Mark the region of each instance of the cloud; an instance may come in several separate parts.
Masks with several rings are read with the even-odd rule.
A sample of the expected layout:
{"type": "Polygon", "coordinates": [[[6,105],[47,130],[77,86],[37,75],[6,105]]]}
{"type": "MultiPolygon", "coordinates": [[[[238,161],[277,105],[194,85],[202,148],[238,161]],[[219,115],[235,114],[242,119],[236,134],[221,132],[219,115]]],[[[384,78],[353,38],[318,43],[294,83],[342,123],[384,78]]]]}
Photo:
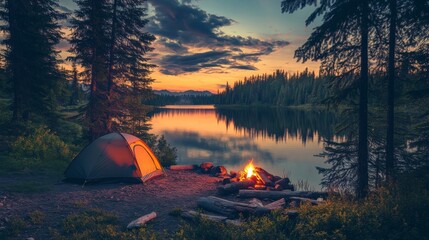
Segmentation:
{"type": "Polygon", "coordinates": [[[183,0],[180,2],[177,0],[149,0],[150,4],[155,8],[155,14],[148,25],[147,30],[158,37],[157,43],[163,45],[169,52],[164,55],[157,63],[160,67],[161,72],[168,75],[175,75],[202,71],[209,72],[215,72],[224,71],[221,69],[234,69],[257,70],[254,64],[260,61],[260,57],[271,53],[277,49],[285,46],[290,43],[286,41],[269,41],[251,37],[236,36],[226,35],[220,28],[229,26],[237,22],[232,19],[208,13],[194,5],[191,0],[183,0]]]}
{"type": "Polygon", "coordinates": [[[237,65],[235,66],[231,66],[229,67],[235,69],[248,70],[257,70],[259,69],[254,66],[250,65],[237,65]]]}

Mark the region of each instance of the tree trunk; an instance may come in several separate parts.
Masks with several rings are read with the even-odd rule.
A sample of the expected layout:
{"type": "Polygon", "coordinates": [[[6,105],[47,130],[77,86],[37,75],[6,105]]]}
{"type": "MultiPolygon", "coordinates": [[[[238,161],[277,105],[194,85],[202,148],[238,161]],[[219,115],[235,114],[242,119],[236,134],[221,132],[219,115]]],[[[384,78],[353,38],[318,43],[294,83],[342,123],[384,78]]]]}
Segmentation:
{"type": "Polygon", "coordinates": [[[389,0],[390,15],[389,38],[389,48],[388,71],[388,99],[387,122],[386,151],[386,177],[388,182],[393,182],[395,173],[394,144],[394,114],[395,74],[395,59],[396,37],[397,13],[397,0],[389,0]]]}
{"type": "Polygon", "coordinates": [[[12,68],[12,80],[14,96],[13,105],[12,104],[13,114],[12,119],[14,123],[22,121],[23,106],[22,95],[23,94],[22,87],[22,80],[18,75],[20,70],[17,66],[18,57],[17,57],[19,49],[17,49],[15,45],[18,37],[17,34],[18,26],[16,18],[17,14],[18,7],[17,5],[17,1],[11,0],[7,0],[6,5],[7,11],[8,13],[10,41],[10,48],[11,53],[10,54],[11,60],[10,64],[12,68]]]}
{"type": "Polygon", "coordinates": [[[368,20],[369,11],[368,0],[362,0],[361,5],[362,6],[361,11],[361,74],[359,86],[359,123],[358,158],[358,164],[357,183],[356,194],[357,198],[362,199],[366,197],[368,192],[368,95],[368,30],[368,20]]]}
{"type": "Polygon", "coordinates": [[[107,94],[108,108],[105,110],[107,111],[106,116],[107,114],[106,121],[106,127],[105,127],[107,132],[112,132],[112,111],[114,111],[114,109],[112,109],[112,101],[114,101],[113,96],[113,85],[114,87],[113,78],[113,72],[115,48],[116,37],[117,19],[117,0],[114,0],[113,5],[113,13],[112,20],[110,45],[109,54],[109,59],[107,89],[107,94]]]}

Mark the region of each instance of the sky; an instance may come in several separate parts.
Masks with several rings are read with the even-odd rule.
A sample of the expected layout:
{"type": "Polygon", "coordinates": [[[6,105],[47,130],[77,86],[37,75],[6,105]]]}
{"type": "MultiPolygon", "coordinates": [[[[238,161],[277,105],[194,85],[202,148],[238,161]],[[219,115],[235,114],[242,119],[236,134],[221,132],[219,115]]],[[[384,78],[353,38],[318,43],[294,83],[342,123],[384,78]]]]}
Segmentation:
{"type": "MultiPolygon", "coordinates": [[[[157,40],[153,43],[154,51],[149,55],[150,61],[158,66],[150,76],[155,80],[151,87],[157,90],[166,89],[171,91],[196,90],[208,90],[214,93],[223,90],[227,82],[231,85],[235,82],[253,75],[271,73],[278,69],[294,72],[304,70],[306,67],[317,72],[319,64],[314,62],[298,63],[293,57],[295,50],[304,43],[310,34],[314,25],[305,26],[305,20],[310,14],[313,8],[306,8],[293,14],[281,14],[281,0],[148,0],[148,14],[149,21],[146,30],[156,36],[157,40]]],[[[72,0],[61,0],[59,4],[73,11],[76,7],[72,0]]]]}

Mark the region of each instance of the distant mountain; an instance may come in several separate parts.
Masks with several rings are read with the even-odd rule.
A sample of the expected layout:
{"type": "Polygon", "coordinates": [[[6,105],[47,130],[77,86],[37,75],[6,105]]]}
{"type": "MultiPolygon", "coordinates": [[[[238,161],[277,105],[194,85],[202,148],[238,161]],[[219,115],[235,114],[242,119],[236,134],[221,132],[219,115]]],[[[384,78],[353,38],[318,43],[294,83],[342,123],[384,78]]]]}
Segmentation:
{"type": "Polygon", "coordinates": [[[168,90],[154,90],[154,93],[158,95],[165,96],[211,96],[214,94],[210,92],[206,90],[207,91],[201,91],[189,90],[181,92],[172,92],[168,90]]]}

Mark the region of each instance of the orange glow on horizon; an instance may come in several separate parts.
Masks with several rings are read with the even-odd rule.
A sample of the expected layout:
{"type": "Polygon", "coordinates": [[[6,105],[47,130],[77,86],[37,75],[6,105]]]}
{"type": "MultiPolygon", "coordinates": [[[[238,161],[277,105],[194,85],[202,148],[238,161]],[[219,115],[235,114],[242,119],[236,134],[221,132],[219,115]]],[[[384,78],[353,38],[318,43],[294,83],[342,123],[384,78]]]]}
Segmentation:
{"type": "Polygon", "coordinates": [[[210,73],[198,72],[176,75],[166,75],[161,73],[159,68],[154,69],[154,72],[150,75],[155,80],[152,86],[153,89],[158,90],[166,89],[172,91],[180,91],[193,90],[202,91],[207,90],[213,93],[224,91],[224,85],[228,82],[230,86],[233,86],[235,82],[244,80],[245,77],[249,77],[253,75],[270,74],[279,69],[292,73],[300,72],[307,68],[311,71],[319,72],[320,63],[316,62],[311,62],[302,63],[298,62],[292,57],[297,46],[290,45],[276,51],[269,55],[261,57],[261,61],[254,65],[259,69],[257,70],[224,69],[223,72],[215,73],[217,72],[210,73]]]}

